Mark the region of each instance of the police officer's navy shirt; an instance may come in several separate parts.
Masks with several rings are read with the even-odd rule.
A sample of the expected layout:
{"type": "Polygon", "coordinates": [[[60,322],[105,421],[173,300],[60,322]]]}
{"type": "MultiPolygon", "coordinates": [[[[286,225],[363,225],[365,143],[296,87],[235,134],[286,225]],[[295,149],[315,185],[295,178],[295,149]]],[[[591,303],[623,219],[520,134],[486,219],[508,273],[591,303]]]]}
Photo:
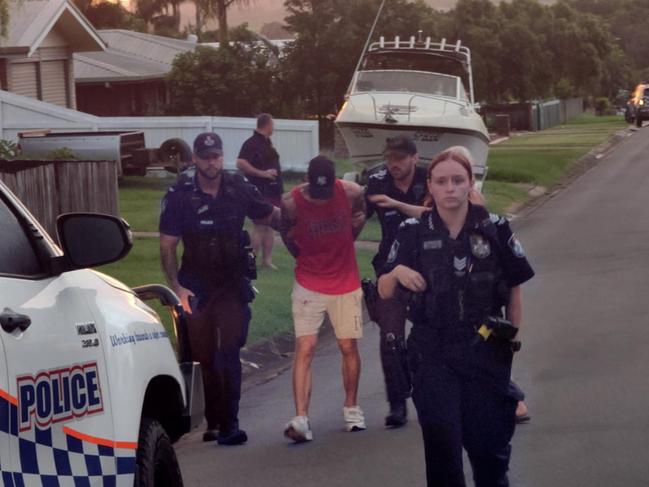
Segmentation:
{"type": "MultiPolygon", "coordinates": [[[[426,194],[426,188],[427,172],[425,168],[416,165],[412,182],[407,192],[402,191],[396,187],[394,180],[385,166],[381,166],[369,176],[366,193],[366,197],[373,195],[385,195],[398,201],[413,205],[422,205],[426,194]]],[[[375,212],[380,222],[382,235],[379,250],[372,263],[377,274],[385,264],[386,260],[400,224],[409,217],[394,209],[378,207],[367,199],[367,216],[368,220],[375,212]]]]}
{"type": "MultiPolygon", "coordinates": [[[[380,274],[389,272],[399,265],[404,265],[418,271],[427,281],[428,287],[435,286],[441,289],[438,301],[440,307],[429,325],[446,328],[450,324],[462,322],[459,299],[459,291],[465,287],[474,259],[470,237],[485,217],[489,218],[496,231],[497,249],[491,249],[491,252],[498,252],[499,266],[506,284],[511,288],[520,285],[533,277],[534,273],[517,238],[512,232],[506,218],[493,214],[488,214],[484,208],[470,204],[465,224],[455,240],[450,238],[446,227],[435,208],[423,214],[420,219],[407,219],[399,228],[385,266],[380,274]],[[455,268],[444,269],[444,276],[436,282],[430,282],[429,269],[417,268],[418,254],[426,250],[449,252],[448,265],[455,268]],[[446,239],[430,239],[431,233],[426,234],[426,229],[439,231],[446,239]]],[[[474,329],[460,326],[453,326],[453,330],[449,330],[449,338],[463,340],[474,335],[474,329]]],[[[425,321],[423,316],[410,316],[414,323],[425,321]]]]}
{"type": "Polygon", "coordinates": [[[242,247],[242,233],[245,217],[253,219],[263,219],[273,212],[273,206],[264,200],[257,188],[240,176],[222,172],[221,186],[216,198],[202,191],[195,178],[190,178],[170,188],[163,199],[159,228],[160,233],[182,238],[184,251],[179,277],[181,284],[195,292],[210,292],[219,287],[232,285],[232,280],[240,277],[241,271],[240,251],[242,247]]]}
{"type": "Polygon", "coordinates": [[[261,170],[275,169],[279,173],[275,180],[254,176],[247,176],[251,183],[255,185],[264,196],[273,198],[280,197],[283,193],[283,184],[279,159],[279,155],[273,146],[271,140],[255,130],[253,135],[245,141],[241,148],[238,158],[248,161],[254,168],[261,170]]]}
{"type": "Polygon", "coordinates": [[[502,316],[502,308],[506,303],[506,298],[498,292],[500,282],[511,288],[529,280],[534,274],[520,243],[512,232],[506,219],[494,214],[489,214],[484,207],[470,205],[465,224],[456,239],[451,239],[444,223],[434,208],[419,219],[408,219],[400,227],[383,272],[388,272],[401,264],[418,271],[426,280],[428,288],[424,293],[415,295],[410,306],[410,318],[414,325],[409,338],[409,348],[417,358],[431,364],[439,364],[462,375],[488,381],[504,394],[510,394],[511,361],[512,355],[511,347],[495,339],[483,340],[477,331],[487,316],[502,316]],[[481,280],[490,276],[495,277],[498,281],[481,280]]]}

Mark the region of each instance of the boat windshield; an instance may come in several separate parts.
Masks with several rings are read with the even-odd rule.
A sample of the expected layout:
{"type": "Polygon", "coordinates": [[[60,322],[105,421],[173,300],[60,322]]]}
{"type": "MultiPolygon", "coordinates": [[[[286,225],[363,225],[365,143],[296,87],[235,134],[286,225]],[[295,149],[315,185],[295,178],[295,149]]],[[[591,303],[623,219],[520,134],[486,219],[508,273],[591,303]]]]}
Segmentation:
{"type": "Polygon", "coordinates": [[[359,71],[353,91],[354,93],[371,92],[408,92],[447,97],[465,100],[466,96],[462,83],[458,83],[458,77],[442,74],[418,71],[388,70],[374,70],[372,71],[359,71]],[[461,92],[458,93],[458,86],[461,92]]]}

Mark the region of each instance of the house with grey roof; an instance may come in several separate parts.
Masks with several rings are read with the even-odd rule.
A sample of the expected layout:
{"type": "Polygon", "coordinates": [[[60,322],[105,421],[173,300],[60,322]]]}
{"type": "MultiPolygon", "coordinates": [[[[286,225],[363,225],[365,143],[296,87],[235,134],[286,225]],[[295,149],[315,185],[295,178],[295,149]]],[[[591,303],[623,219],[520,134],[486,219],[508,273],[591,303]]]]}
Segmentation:
{"type": "Polygon", "coordinates": [[[78,52],[89,52],[104,51],[105,44],[93,27],[70,0],[10,0],[8,34],[4,37],[0,37],[0,89],[69,108],[76,108],[76,101],[73,68],[73,53],[78,52]]]}
{"type": "MultiPolygon", "coordinates": [[[[194,35],[185,40],[120,29],[97,30],[102,40],[106,45],[106,50],[101,52],[74,53],[74,68],[78,110],[102,116],[131,116],[162,115],[168,100],[168,93],[165,82],[166,75],[170,72],[174,58],[179,54],[195,49],[197,45],[194,35]]],[[[260,42],[267,46],[271,55],[277,56],[290,40],[276,40],[270,41],[260,36],[260,42]]],[[[218,48],[218,43],[205,43],[199,45],[218,48]]]]}
{"type": "Polygon", "coordinates": [[[74,53],[74,68],[78,110],[102,116],[129,116],[158,115],[164,113],[164,107],[167,101],[167,91],[164,79],[171,69],[173,60],[177,54],[193,50],[197,45],[195,41],[171,38],[121,29],[97,30],[98,35],[106,45],[106,51],[74,53]]]}

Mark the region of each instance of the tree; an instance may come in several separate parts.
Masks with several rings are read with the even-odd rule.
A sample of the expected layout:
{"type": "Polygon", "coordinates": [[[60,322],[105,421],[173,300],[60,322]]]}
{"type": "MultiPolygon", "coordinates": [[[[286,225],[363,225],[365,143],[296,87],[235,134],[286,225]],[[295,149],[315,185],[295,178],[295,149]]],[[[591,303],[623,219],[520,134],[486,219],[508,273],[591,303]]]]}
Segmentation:
{"type": "Polygon", "coordinates": [[[170,94],[171,103],[168,111],[170,115],[252,116],[264,111],[272,112],[276,102],[273,96],[276,71],[272,61],[273,57],[266,47],[259,43],[252,34],[244,29],[237,28],[231,32],[232,42],[217,49],[201,46],[192,51],[180,54],[174,59],[172,69],[167,78],[170,94]]]}
{"type": "Polygon", "coordinates": [[[501,39],[498,35],[502,28],[503,18],[497,7],[490,0],[459,0],[455,8],[448,13],[442,28],[443,37],[452,42],[461,40],[463,44],[471,49],[475,91],[476,100],[489,101],[500,101],[502,97],[500,92],[504,67],[497,56],[502,49],[501,39]]]}
{"type": "Polygon", "coordinates": [[[106,1],[102,1],[97,3],[88,2],[84,2],[84,14],[96,29],[115,29],[119,28],[124,29],[142,31],[146,31],[146,23],[141,19],[125,9],[120,3],[115,3],[106,1]]]}
{"type": "Polygon", "coordinates": [[[228,43],[229,36],[228,31],[227,12],[229,8],[236,4],[241,5],[248,5],[251,0],[194,0],[196,7],[196,33],[200,40],[205,21],[209,18],[216,18],[218,22],[219,45],[224,46],[228,43]]]}
{"type": "Polygon", "coordinates": [[[6,37],[8,33],[9,13],[9,0],[0,0],[0,36],[6,37]]]}
{"type": "MultiPolygon", "coordinates": [[[[621,59],[618,52],[611,55],[624,65],[620,68],[628,78],[627,83],[634,84],[633,77],[636,81],[644,79],[643,72],[649,70],[649,30],[646,25],[649,17],[649,2],[634,0],[564,0],[579,11],[593,14],[606,24],[613,38],[615,46],[623,51],[626,61],[621,59]]],[[[612,60],[608,60],[607,64],[609,71],[612,60]]]]}
{"type": "MultiPolygon", "coordinates": [[[[324,121],[329,114],[335,113],[342,103],[349,83],[380,4],[380,0],[286,0],[285,5],[289,15],[284,19],[288,29],[295,37],[295,41],[285,49],[281,71],[281,96],[285,106],[289,105],[304,117],[314,117],[324,121]]],[[[435,35],[435,23],[432,19],[432,10],[422,1],[393,0],[388,2],[375,32],[374,40],[383,35],[388,38],[399,34],[403,40],[421,29],[427,34],[435,35]]],[[[323,133],[323,139],[327,140],[327,135],[323,133]]]]}
{"type": "Polygon", "coordinates": [[[151,30],[151,27],[163,26],[167,29],[170,25],[178,32],[180,28],[180,4],[183,0],[135,0],[136,14],[146,22],[148,29],[146,30],[151,30]]]}

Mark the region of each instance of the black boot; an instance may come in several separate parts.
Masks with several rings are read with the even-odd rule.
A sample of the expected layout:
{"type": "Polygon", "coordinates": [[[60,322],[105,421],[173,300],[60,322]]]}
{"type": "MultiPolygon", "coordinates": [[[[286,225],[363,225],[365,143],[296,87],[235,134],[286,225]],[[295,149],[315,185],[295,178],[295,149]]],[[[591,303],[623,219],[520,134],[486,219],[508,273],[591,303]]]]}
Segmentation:
{"type": "Polygon", "coordinates": [[[390,403],[390,413],[386,416],[385,421],[385,426],[392,428],[398,428],[404,426],[407,422],[407,406],[405,401],[397,403],[390,403]]]}
{"type": "Polygon", "coordinates": [[[219,433],[219,435],[216,440],[219,445],[226,445],[230,446],[235,445],[239,445],[245,443],[248,439],[246,432],[242,430],[237,427],[237,428],[228,432],[224,434],[219,433]]]}
{"type": "Polygon", "coordinates": [[[216,441],[218,436],[218,430],[214,429],[209,429],[204,432],[204,433],[202,438],[204,442],[209,442],[216,441]]]}

